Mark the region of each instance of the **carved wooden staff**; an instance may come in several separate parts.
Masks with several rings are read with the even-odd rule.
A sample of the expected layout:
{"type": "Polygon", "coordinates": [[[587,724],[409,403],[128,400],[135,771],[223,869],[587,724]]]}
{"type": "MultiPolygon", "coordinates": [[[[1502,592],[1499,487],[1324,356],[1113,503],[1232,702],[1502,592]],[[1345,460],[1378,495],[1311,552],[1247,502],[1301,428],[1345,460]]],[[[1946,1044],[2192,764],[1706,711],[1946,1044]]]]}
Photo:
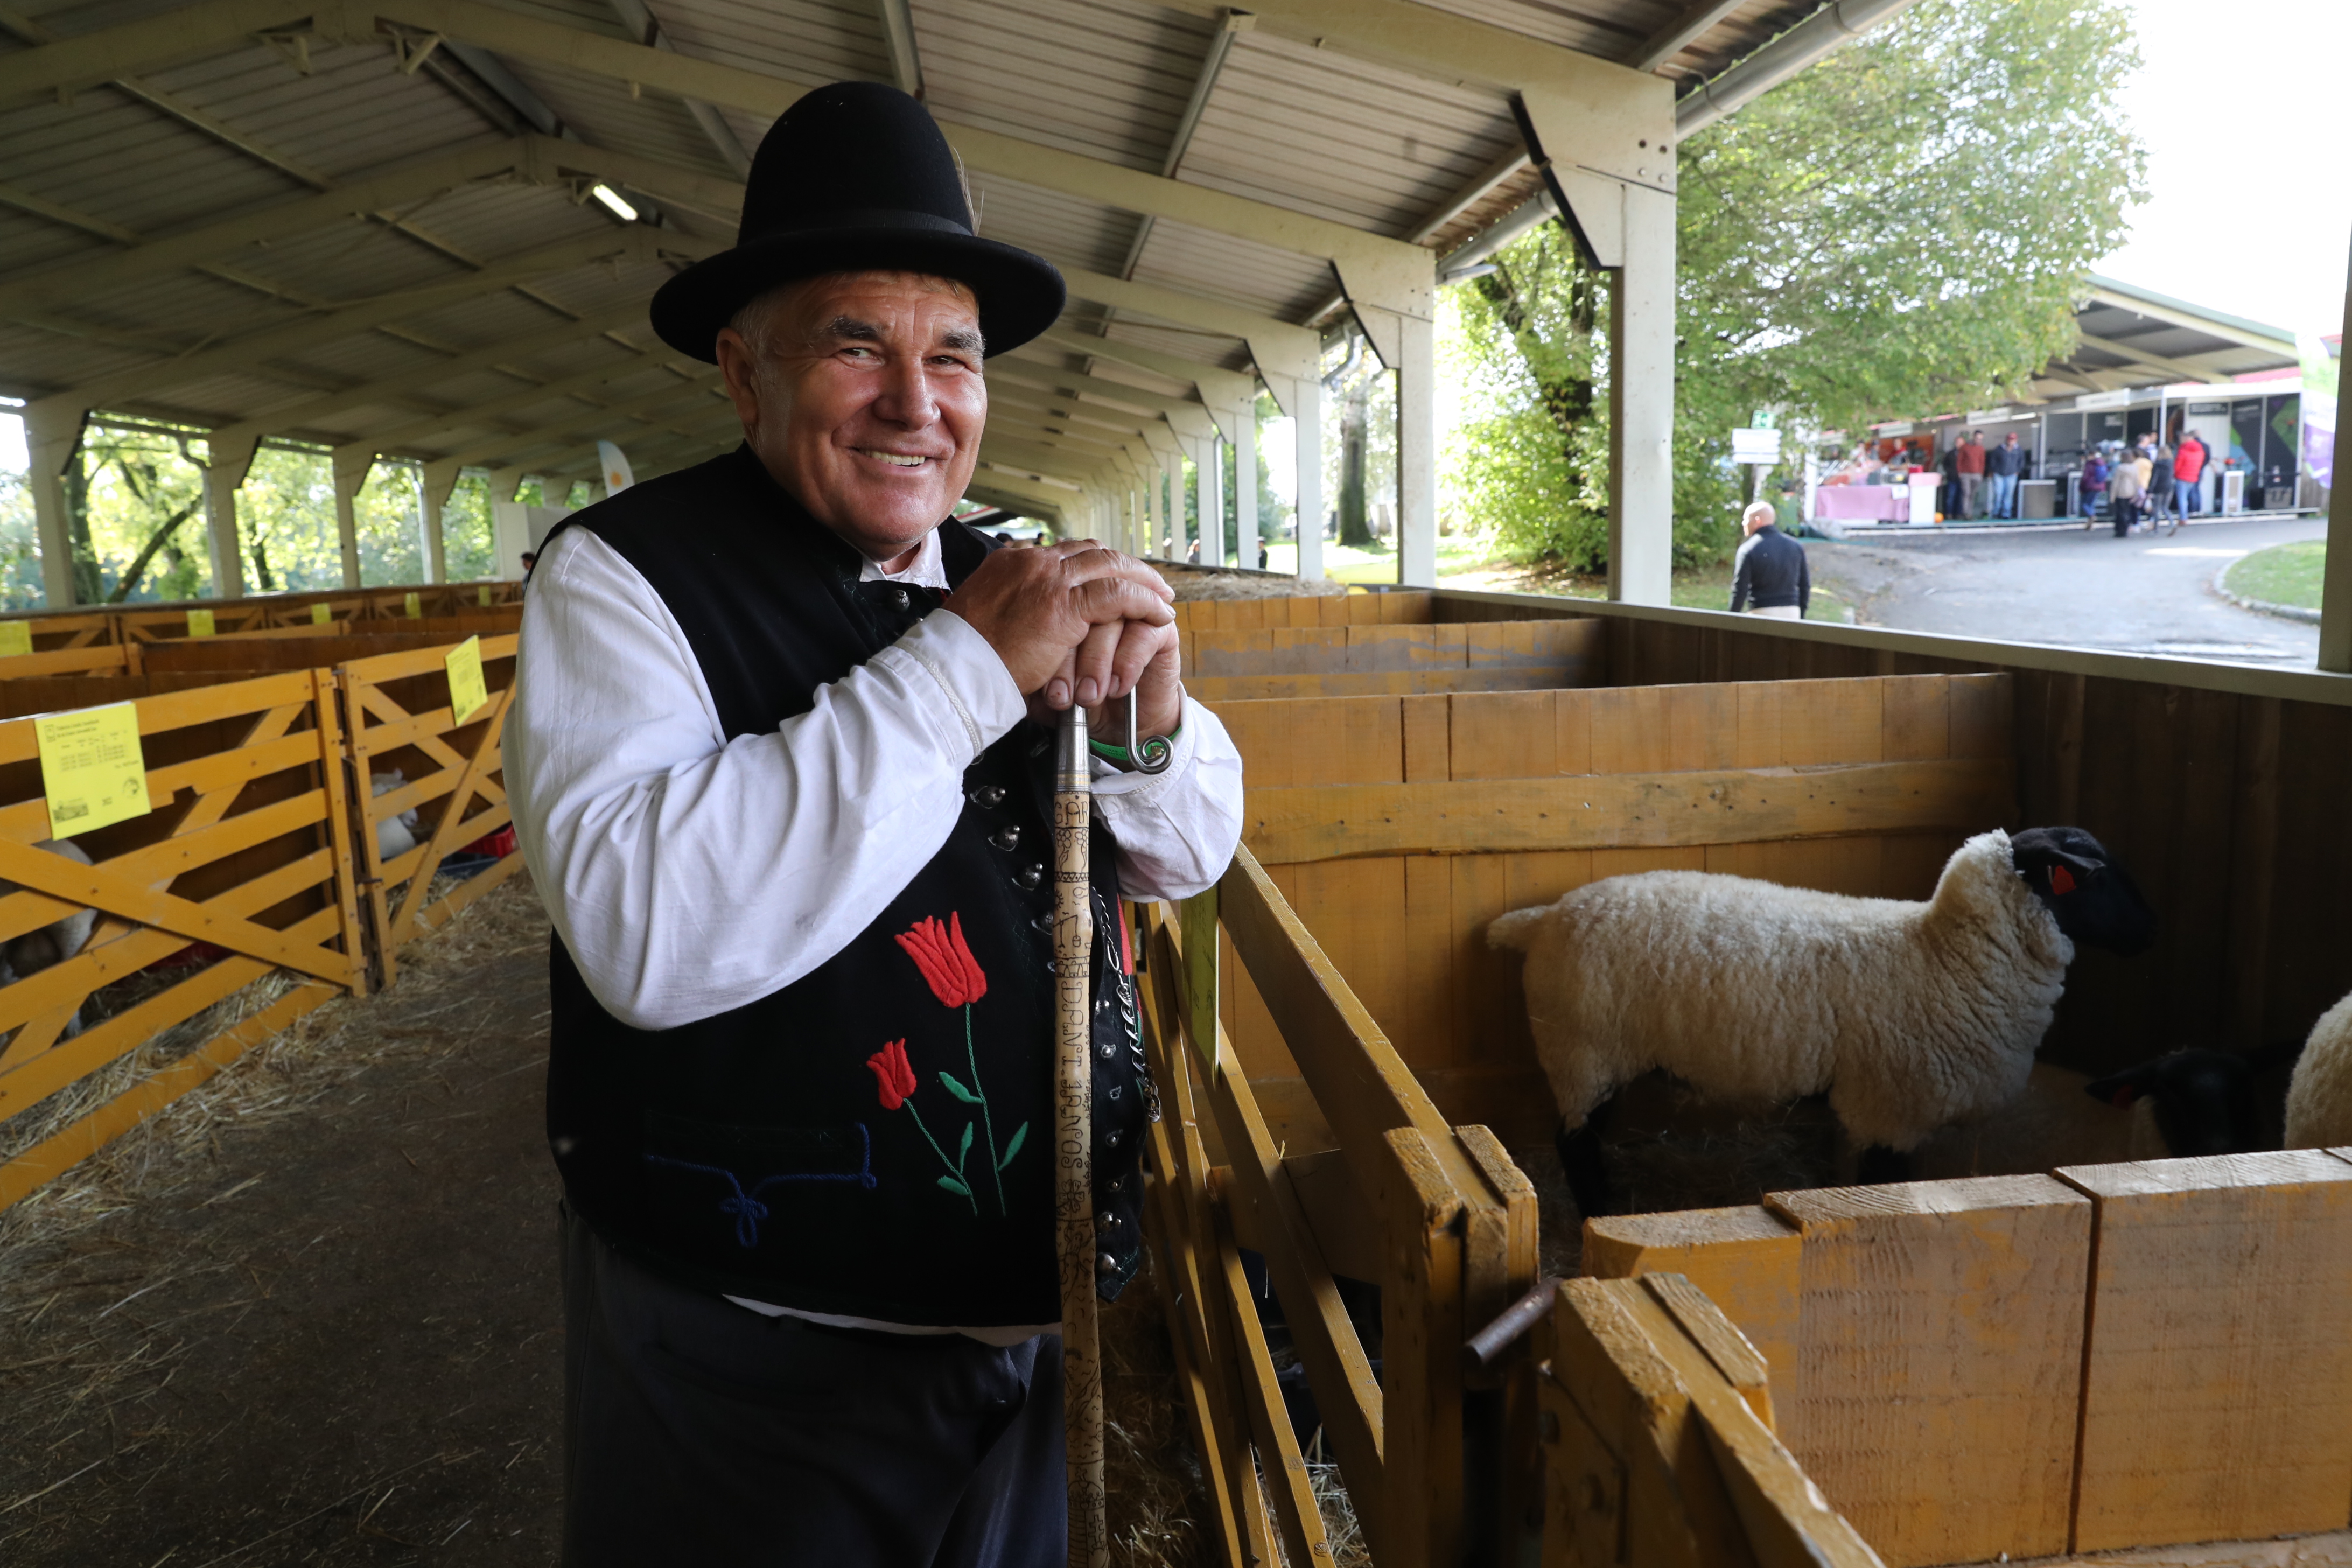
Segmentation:
{"type": "Polygon", "coordinates": [[[1091,790],[1087,723],[1083,707],[1074,702],[1062,718],[1056,748],[1055,806],[1056,1039],[1056,1215],[1064,1370],[1070,1568],[1107,1568],[1109,1561],[1104,1474],[1105,1423],[1097,1321],[1096,1226],[1092,1208],[1091,1023],[1092,923],[1089,866],[1091,790]]]}

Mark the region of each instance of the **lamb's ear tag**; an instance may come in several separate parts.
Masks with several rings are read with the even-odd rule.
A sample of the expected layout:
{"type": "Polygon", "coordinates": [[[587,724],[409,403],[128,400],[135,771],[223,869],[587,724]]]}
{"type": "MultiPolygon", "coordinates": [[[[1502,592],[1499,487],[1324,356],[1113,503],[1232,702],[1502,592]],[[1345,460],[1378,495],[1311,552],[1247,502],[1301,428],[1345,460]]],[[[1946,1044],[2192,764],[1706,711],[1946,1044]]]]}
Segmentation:
{"type": "Polygon", "coordinates": [[[2049,884],[2053,896],[2062,896],[2075,891],[2076,882],[2069,869],[2063,865],[2055,865],[2051,868],[2049,884]]]}

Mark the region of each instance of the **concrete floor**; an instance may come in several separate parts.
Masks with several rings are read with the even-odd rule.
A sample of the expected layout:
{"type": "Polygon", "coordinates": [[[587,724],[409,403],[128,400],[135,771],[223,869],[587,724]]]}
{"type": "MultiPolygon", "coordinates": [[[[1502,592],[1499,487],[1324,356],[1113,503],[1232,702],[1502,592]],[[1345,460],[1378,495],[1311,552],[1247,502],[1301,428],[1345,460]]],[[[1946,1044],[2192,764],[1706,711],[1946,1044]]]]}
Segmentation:
{"type": "Polygon", "coordinates": [[[2317,655],[2317,626],[2243,610],[2212,590],[2216,574],[2236,558],[2272,544],[2325,537],[2324,518],[2199,521],[2174,534],[2114,539],[2108,526],[1955,533],[1893,529],[1836,542],[1807,542],[1815,581],[1855,605],[1857,621],[1904,629],[2238,662],[2310,667],[2317,655]]]}

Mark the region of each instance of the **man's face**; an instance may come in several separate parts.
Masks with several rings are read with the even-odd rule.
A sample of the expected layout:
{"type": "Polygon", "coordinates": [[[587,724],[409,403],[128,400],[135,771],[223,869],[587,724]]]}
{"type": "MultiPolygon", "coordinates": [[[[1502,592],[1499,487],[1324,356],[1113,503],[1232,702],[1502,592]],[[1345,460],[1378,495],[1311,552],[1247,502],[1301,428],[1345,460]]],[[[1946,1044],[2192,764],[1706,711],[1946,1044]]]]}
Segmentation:
{"type": "Polygon", "coordinates": [[[2014,447],[2018,442],[2018,437],[2012,433],[2004,437],[2004,446],[2014,447]]]}
{"type": "Polygon", "coordinates": [[[775,479],[815,517],[873,561],[889,563],[906,554],[947,516],[972,476],[988,407],[977,302],[961,285],[912,273],[865,272],[816,279],[789,288],[770,310],[754,343],[730,326],[717,341],[720,365],[751,446],[775,479]]]}

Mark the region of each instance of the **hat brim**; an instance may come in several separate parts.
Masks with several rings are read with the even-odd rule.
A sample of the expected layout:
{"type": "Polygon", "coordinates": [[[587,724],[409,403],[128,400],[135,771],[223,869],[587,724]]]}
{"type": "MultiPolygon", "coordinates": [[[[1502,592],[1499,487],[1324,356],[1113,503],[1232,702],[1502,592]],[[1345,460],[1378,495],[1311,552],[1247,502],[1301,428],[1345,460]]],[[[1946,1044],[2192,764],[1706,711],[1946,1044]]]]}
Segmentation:
{"type": "Polygon", "coordinates": [[[1055,321],[1066,302],[1066,288],[1058,271],[1042,258],[1006,244],[967,235],[876,227],[819,230],[766,237],[706,258],[673,277],[657,290],[650,305],[651,325],[666,344],[702,362],[716,363],[716,337],[741,308],[762,292],[798,279],[836,272],[873,270],[913,271],[950,279],[971,288],[978,301],[986,353],[991,356],[1034,339],[1055,321]]]}

